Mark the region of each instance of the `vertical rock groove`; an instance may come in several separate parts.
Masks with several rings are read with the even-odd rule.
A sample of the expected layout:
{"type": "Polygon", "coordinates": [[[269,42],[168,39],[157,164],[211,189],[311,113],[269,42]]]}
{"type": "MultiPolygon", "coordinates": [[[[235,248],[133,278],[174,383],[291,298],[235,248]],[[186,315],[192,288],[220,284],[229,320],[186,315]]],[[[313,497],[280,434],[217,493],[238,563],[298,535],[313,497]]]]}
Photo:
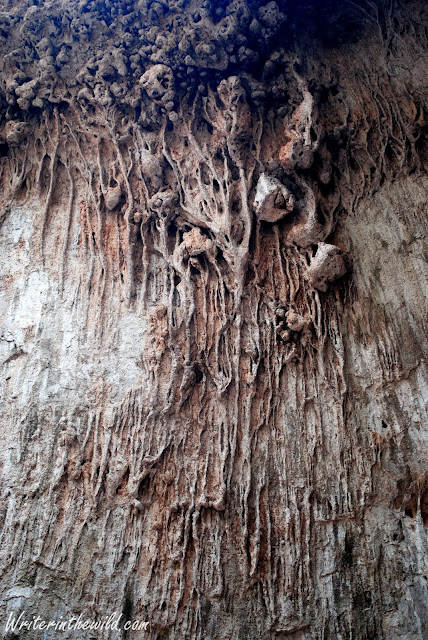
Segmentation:
{"type": "MultiPolygon", "coordinates": [[[[0,44],[4,61],[0,86],[1,405],[0,594],[4,626],[10,613],[61,621],[77,615],[97,620],[116,612],[125,619],[151,622],[146,630],[95,629],[89,639],[236,640],[427,639],[428,414],[427,331],[427,11],[422,2],[346,2],[339,8],[332,3],[243,0],[198,3],[192,0],[46,3],[0,0],[0,44]]],[[[4,638],[35,638],[36,632],[23,629],[4,638]]],[[[60,637],[80,637],[66,629],[60,637]]]]}

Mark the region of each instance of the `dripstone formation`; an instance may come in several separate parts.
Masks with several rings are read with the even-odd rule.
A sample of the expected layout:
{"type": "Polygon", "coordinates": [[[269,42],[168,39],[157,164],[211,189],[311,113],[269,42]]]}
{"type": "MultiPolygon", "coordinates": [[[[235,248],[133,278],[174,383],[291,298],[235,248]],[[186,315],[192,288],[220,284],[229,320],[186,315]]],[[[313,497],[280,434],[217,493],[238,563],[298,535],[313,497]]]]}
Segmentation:
{"type": "Polygon", "coordinates": [[[428,10],[420,0],[346,0],[342,3],[247,0],[102,0],[0,0],[0,247],[1,467],[0,622],[4,639],[81,638],[83,632],[5,628],[9,616],[61,621],[77,616],[100,622],[116,611],[119,627],[87,630],[89,640],[428,640],[428,408],[427,325],[428,10]],[[147,621],[145,628],[126,630],[125,621],[147,621]]]}

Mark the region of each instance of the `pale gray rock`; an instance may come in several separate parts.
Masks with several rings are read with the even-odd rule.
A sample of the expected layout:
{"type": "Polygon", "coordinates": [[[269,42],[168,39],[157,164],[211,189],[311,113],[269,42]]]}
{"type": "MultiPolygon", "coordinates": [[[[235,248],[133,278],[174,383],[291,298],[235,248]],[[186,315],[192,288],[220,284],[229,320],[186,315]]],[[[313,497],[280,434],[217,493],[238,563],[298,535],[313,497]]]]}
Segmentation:
{"type": "Polygon", "coordinates": [[[262,221],[273,223],[277,222],[286,216],[293,210],[295,203],[295,197],[280,181],[273,177],[262,174],[258,180],[254,202],[254,209],[258,218],[262,221]]]}
{"type": "Polygon", "coordinates": [[[312,258],[306,273],[307,280],[312,287],[321,291],[327,291],[329,285],[342,276],[347,272],[347,266],[343,254],[337,246],[322,242],[318,244],[315,256],[312,258]]]}

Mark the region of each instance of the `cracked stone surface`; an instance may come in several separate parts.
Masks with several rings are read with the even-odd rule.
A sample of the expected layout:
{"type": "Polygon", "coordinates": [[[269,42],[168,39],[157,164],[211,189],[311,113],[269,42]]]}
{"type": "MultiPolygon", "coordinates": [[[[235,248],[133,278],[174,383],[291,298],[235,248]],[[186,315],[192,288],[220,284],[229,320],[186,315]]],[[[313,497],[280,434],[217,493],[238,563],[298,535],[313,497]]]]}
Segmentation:
{"type": "MultiPolygon", "coordinates": [[[[420,1],[301,2],[149,0],[46,0],[0,0],[0,277],[0,424],[0,626],[11,613],[57,620],[75,615],[101,619],[117,611],[125,619],[151,621],[148,631],[96,630],[89,640],[428,640],[428,437],[427,304],[428,112],[427,7],[420,1]]],[[[23,629],[5,639],[33,640],[43,635],[23,629]]],[[[61,639],[82,638],[77,632],[63,631],[61,639]]]]}

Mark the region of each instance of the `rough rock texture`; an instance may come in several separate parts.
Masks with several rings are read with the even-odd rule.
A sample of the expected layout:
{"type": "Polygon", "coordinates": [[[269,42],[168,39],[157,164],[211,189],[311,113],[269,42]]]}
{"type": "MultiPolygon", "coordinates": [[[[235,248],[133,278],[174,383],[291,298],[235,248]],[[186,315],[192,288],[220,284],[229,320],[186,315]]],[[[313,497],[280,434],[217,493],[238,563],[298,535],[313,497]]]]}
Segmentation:
{"type": "MultiPolygon", "coordinates": [[[[58,619],[77,614],[99,619],[117,610],[126,619],[151,621],[149,631],[89,631],[86,638],[196,640],[426,640],[428,636],[428,452],[427,292],[428,120],[427,10],[423,2],[304,2],[298,9],[293,2],[82,1],[1,1],[0,44],[2,53],[0,146],[1,380],[1,625],[12,611],[58,619]]],[[[35,639],[43,633],[23,630],[6,638],[35,639]]],[[[42,637],[81,638],[81,633],[51,631],[42,637]]]]}

